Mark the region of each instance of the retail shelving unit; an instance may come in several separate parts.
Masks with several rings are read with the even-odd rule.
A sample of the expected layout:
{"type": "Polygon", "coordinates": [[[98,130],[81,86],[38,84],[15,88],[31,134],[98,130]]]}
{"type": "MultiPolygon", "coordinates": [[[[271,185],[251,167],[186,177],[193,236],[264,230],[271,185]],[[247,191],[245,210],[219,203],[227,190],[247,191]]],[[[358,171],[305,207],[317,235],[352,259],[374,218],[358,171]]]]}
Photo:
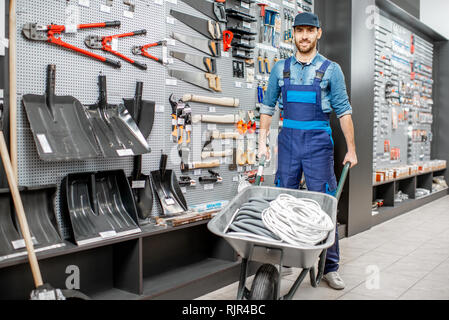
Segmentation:
{"type": "MultiPolygon", "coordinates": [[[[148,299],[189,299],[223,287],[239,275],[240,263],[231,247],[222,239],[216,237],[206,229],[206,220],[177,227],[142,227],[142,233],[104,241],[92,245],[78,246],[65,240],[65,247],[37,253],[44,280],[56,287],[64,289],[70,273],[66,273],[68,267],[76,265],[79,269],[80,286],[83,293],[94,299],[122,299],[131,300],[148,299]]],[[[0,283],[9,290],[0,290],[0,299],[26,299],[32,290],[33,283],[26,256],[0,261],[0,283]]],[[[255,264],[251,272],[254,272],[255,264]]]]}
{"type": "Polygon", "coordinates": [[[432,186],[433,177],[444,175],[446,169],[439,170],[426,172],[382,182],[377,182],[373,184],[373,201],[377,199],[384,199],[384,205],[372,211],[372,225],[378,224],[393,218],[405,212],[413,209],[435,200],[448,193],[448,189],[434,190],[432,186]],[[400,190],[409,197],[407,199],[397,203],[395,200],[395,194],[400,190]],[[430,194],[416,198],[416,188],[423,188],[431,191],[430,194]]]}

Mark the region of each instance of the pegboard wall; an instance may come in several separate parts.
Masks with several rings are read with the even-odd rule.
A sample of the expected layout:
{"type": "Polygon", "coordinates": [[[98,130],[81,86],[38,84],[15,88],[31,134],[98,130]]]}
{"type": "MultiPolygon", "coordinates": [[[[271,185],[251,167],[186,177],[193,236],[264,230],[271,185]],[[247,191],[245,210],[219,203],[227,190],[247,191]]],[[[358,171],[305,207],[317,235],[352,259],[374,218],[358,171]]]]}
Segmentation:
{"type": "MultiPolygon", "coordinates": [[[[148,141],[152,151],[143,156],[142,173],[147,174],[158,169],[161,152],[168,154],[167,169],[174,169],[178,178],[181,174],[177,145],[171,141],[171,107],[168,100],[171,93],[178,99],[187,94],[222,97],[234,97],[240,99],[240,108],[233,108],[194,103],[190,103],[193,114],[237,114],[239,110],[254,110],[256,106],[258,81],[268,81],[268,75],[259,75],[257,71],[257,50],[261,49],[267,52],[272,68],[274,56],[278,53],[278,49],[258,44],[256,36],[254,54],[256,74],[254,82],[247,82],[247,69],[243,79],[233,77],[232,66],[233,57],[230,51],[217,58],[217,75],[221,77],[222,93],[213,93],[168,76],[168,69],[174,69],[198,72],[200,71],[176,59],[168,59],[169,64],[164,66],[144,57],[132,55],[131,48],[136,45],[142,45],[168,39],[173,31],[199,37],[205,37],[169,15],[171,9],[199,17],[206,17],[180,0],[143,0],[131,1],[136,6],[133,13],[128,12],[129,6],[121,0],[60,0],[34,1],[18,0],[16,4],[17,10],[17,41],[18,151],[19,183],[23,186],[57,184],[56,209],[59,224],[62,234],[67,237],[67,228],[60,214],[60,182],[69,173],[122,169],[129,177],[133,168],[132,157],[109,159],[93,159],[84,161],[44,162],[39,158],[30,128],[21,100],[24,94],[44,94],[46,83],[46,68],[48,64],[56,64],[56,95],[72,95],[83,104],[94,104],[98,98],[98,77],[100,73],[107,77],[108,103],[123,103],[122,98],[133,98],[137,81],[143,81],[143,99],[157,102],[154,125],[148,141]],[[28,40],[22,34],[22,25],[29,23],[66,25],[103,22],[121,20],[121,28],[98,28],[79,30],[73,33],[62,33],[61,38],[66,42],[114,60],[121,60],[121,69],[115,69],[99,61],[46,42],[28,40]],[[89,49],[84,44],[84,38],[89,35],[105,36],[134,31],[146,29],[148,34],[122,38],[118,42],[118,51],[147,65],[148,69],[143,71],[107,52],[89,49]]],[[[206,169],[187,172],[197,182],[196,186],[183,188],[188,206],[220,200],[230,200],[236,195],[238,183],[237,178],[240,172],[255,168],[250,166],[239,167],[238,171],[228,171],[228,164],[232,163],[232,157],[222,158],[220,167],[214,169],[223,177],[223,182],[207,187],[198,183],[198,175],[209,175],[206,169]]],[[[206,137],[206,131],[214,129],[222,131],[236,129],[231,125],[208,125],[203,123],[193,126],[190,160],[199,160],[200,152],[206,137]]],[[[279,10],[284,32],[284,7],[298,11],[313,11],[313,2],[309,0],[299,1],[273,0],[264,2],[279,10]]],[[[169,40],[166,49],[201,55],[202,53],[178,41],[169,40]]],[[[213,150],[232,149],[236,141],[214,141],[213,150]]],[[[248,3],[232,0],[226,2],[227,8],[235,6],[247,9],[248,3]]],[[[252,4],[247,12],[259,18],[260,9],[256,4],[252,4]]],[[[158,57],[163,57],[162,47],[154,47],[149,52],[158,57]]],[[[161,210],[155,202],[152,215],[159,215],[161,210]]],[[[252,31],[259,31],[259,21],[251,24],[252,31]]],[[[294,49],[291,44],[282,42],[281,47],[294,49]]]]}
{"type": "Polygon", "coordinates": [[[432,133],[432,85],[433,44],[421,38],[417,35],[384,16],[380,15],[376,25],[375,38],[375,81],[373,161],[374,169],[384,168],[430,160],[432,133]],[[398,154],[395,150],[399,150],[398,154]]]}

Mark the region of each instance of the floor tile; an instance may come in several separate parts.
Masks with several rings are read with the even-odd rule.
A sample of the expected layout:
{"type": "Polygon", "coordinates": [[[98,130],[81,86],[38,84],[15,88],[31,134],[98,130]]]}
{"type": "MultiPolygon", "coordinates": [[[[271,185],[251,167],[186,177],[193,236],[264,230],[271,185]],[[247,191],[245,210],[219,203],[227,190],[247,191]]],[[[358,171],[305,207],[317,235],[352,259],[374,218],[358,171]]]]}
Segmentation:
{"type": "Polygon", "coordinates": [[[422,244],[422,242],[416,242],[401,240],[394,240],[390,242],[388,242],[374,249],[372,252],[377,252],[388,253],[403,256],[405,256],[411,253],[419,248],[422,244]]]}
{"type": "Polygon", "coordinates": [[[349,292],[344,295],[338,298],[338,300],[374,300],[374,298],[369,296],[359,294],[351,293],[353,292],[349,292]]]}
{"type": "Polygon", "coordinates": [[[401,274],[384,272],[380,272],[377,279],[372,278],[361,284],[352,290],[351,289],[351,293],[365,295],[370,296],[376,299],[389,299],[393,300],[397,299],[417,282],[417,279],[412,277],[408,277],[401,274]]]}
{"type": "Polygon", "coordinates": [[[418,300],[449,300],[449,287],[447,282],[429,280],[423,279],[417,283],[400,297],[401,300],[415,299],[418,300]]]}
{"type": "Polygon", "coordinates": [[[401,258],[401,256],[392,254],[379,252],[371,251],[357,258],[352,261],[345,264],[345,266],[349,266],[358,267],[364,270],[365,273],[367,269],[372,267],[376,267],[381,270],[387,267],[395,262],[401,258]]]}

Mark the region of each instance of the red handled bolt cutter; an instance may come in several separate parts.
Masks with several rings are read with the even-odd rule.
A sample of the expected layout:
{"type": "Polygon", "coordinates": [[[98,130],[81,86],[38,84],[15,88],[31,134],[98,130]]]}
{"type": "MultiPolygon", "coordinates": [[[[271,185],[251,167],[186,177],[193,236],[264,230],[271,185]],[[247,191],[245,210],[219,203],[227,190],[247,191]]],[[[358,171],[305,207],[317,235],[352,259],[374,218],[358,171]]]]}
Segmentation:
{"type": "Polygon", "coordinates": [[[139,30],[137,31],[109,36],[105,36],[91,35],[85,38],[85,44],[86,46],[92,49],[101,49],[105,51],[109,52],[134,65],[140,69],[145,70],[147,69],[147,65],[134,60],[120,53],[115,49],[113,44],[116,39],[126,37],[138,35],[146,35],[147,30],[139,30]]]}
{"type": "MultiPolygon", "coordinates": [[[[60,36],[63,31],[67,33],[66,26],[62,25],[56,25],[52,24],[48,25],[42,25],[35,23],[28,23],[23,26],[22,31],[23,35],[28,39],[38,41],[45,41],[77,52],[98,60],[108,64],[114,67],[119,68],[121,65],[119,61],[112,60],[88,51],[77,47],[67,43],[61,40],[60,36]]],[[[100,23],[84,24],[76,25],[76,29],[96,28],[107,27],[119,27],[121,23],[118,21],[113,21],[111,22],[104,22],[100,23]]]]}
{"type": "Polygon", "coordinates": [[[152,55],[147,52],[147,49],[158,46],[162,46],[164,47],[166,46],[166,42],[164,39],[163,41],[159,41],[154,43],[147,44],[142,46],[134,46],[132,49],[132,53],[135,55],[141,55],[151,59],[163,65],[165,64],[164,60],[156,57],[152,55]]]}

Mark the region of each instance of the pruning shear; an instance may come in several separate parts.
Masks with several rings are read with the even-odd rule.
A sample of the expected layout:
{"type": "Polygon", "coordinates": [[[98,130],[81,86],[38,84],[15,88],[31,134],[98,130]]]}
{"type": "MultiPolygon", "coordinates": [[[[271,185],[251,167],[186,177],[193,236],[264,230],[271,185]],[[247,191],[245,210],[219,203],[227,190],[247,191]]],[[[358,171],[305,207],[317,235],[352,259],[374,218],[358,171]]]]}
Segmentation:
{"type": "Polygon", "coordinates": [[[162,46],[164,47],[166,46],[166,42],[167,41],[164,40],[148,44],[141,46],[134,46],[132,49],[132,53],[135,55],[141,55],[153,60],[163,65],[166,64],[164,60],[156,57],[152,55],[147,52],[147,49],[158,46],[162,46]]]}
{"type": "Polygon", "coordinates": [[[76,30],[90,28],[113,27],[118,27],[121,25],[120,21],[112,21],[108,22],[74,25],[75,31],[71,30],[67,30],[67,27],[63,25],[56,25],[52,24],[48,25],[42,25],[35,23],[27,23],[23,26],[22,31],[23,35],[28,39],[36,41],[45,41],[74,51],[80,53],[108,64],[116,68],[122,67],[119,61],[115,61],[69,44],[61,40],[60,36],[62,32],[68,33],[70,31],[76,32],[76,30]]]}
{"type": "Polygon", "coordinates": [[[136,61],[122,54],[115,50],[114,46],[114,42],[118,40],[115,39],[126,37],[138,35],[146,35],[147,30],[139,30],[137,31],[109,36],[103,36],[93,35],[87,36],[84,42],[86,46],[92,49],[101,49],[105,51],[109,52],[113,54],[134,65],[140,69],[145,70],[147,69],[147,65],[136,61]]]}

